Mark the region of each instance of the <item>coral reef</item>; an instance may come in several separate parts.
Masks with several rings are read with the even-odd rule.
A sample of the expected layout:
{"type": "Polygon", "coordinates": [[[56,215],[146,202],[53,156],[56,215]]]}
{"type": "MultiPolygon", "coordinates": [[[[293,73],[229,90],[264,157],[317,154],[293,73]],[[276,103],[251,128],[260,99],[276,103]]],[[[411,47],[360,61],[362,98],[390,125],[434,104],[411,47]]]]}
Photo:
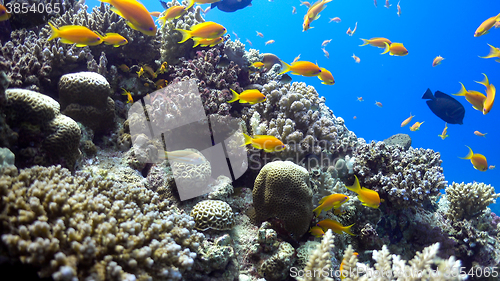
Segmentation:
{"type": "Polygon", "coordinates": [[[259,223],[269,219],[274,219],[278,221],[289,235],[295,239],[299,239],[308,230],[312,215],[313,206],[312,201],[312,190],[309,184],[307,170],[289,161],[277,161],[266,164],[260,171],[255,181],[253,192],[253,205],[255,209],[252,215],[252,219],[259,223]]]}
{"type": "Polygon", "coordinates": [[[136,185],[126,185],[97,177],[93,178],[87,173],[77,172],[77,176],[71,176],[68,170],[54,166],[46,168],[37,166],[32,168],[19,171],[10,168],[0,179],[0,202],[3,244],[10,256],[19,258],[22,262],[40,267],[39,276],[44,277],[51,277],[55,280],[73,280],[71,278],[101,280],[123,280],[150,279],[181,280],[183,272],[192,268],[197,250],[205,236],[193,229],[196,222],[166,201],[160,201],[158,194],[136,185]]]}
{"type": "Polygon", "coordinates": [[[313,252],[309,255],[309,259],[303,272],[313,272],[316,274],[304,274],[304,278],[297,279],[303,281],[333,281],[334,279],[328,275],[331,272],[332,264],[331,260],[332,256],[332,251],[334,247],[333,236],[333,232],[329,229],[324,235],[321,242],[313,252]]]}
{"type": "Polygon", "coordinates": [[[203,200],[196,204],[193,208],[190,215],[192,216],[195,222],[195,228],[203,231],[208,229],[223,230],[229,230],[233,227],[235,223],[234,218],[234,214],[232,210],[230,205],[223,201],[217,200],[203,200]]]}
{"type": "Polygon", "coordinates": [[[500,197],[500,193],[495,193],[495,189],[491,185],[487,185],[483,183],[456,183],[454,182],[445,189],[446,196],[442,200],[448,201],[447,218],[458,221],[464,219],[470,219],[479,215],[485,211],[488,205],[496,202],[495,199],[500,197]]]}
{"type": "Polygon", "coordinates": [[[441,163],[440,154],[429,149],[418,149],[410,148],[407,150],[399,146],[390,146],[382,142],[372,142],[368,144],[359,145],[354,153],[355,161],[353,169],[359,180],[362,186],[376,191],[386,200],[388,205],[397,208],[406,208],[409,206],[424,206],[435,203],[440,189],[445,188],[446,184],[441,163]]]}

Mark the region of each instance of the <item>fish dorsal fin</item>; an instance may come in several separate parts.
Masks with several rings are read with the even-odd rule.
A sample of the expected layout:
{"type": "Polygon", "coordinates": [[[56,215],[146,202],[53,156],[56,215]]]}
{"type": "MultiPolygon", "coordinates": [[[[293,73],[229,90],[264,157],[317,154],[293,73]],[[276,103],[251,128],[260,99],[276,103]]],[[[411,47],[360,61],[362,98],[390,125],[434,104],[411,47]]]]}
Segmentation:
{"type": "Polygon", "coordinates": [[[326,196],[322,198],[319,202],[319,204],[321,204],[325,202],[330,195],[328,196],[326,196]]]}
{"type": "Polygon", "coordinates": [[[435,98],[431,90],[428,88],[422,97],[422,99],[429,99],[434,100],[435,98]]]}

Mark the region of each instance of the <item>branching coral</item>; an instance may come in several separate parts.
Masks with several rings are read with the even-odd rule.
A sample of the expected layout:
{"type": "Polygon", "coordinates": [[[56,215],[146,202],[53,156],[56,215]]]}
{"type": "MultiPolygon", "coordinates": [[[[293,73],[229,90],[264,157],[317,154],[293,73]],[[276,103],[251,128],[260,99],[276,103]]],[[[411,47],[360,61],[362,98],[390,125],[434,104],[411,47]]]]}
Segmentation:
{"type": "Polygon", "coordinates": [[[491,185],[487,185],[483,183],[456,183],[454,182],[445,189],[446,195],[445,199],[449,202],[448,206],[447,215],[452,220],[470,219],[482,213],[487,207],[489,205],[496,202],[495,199],[500,197],[500,193],[495,193],[495,189],[491,185]]]}

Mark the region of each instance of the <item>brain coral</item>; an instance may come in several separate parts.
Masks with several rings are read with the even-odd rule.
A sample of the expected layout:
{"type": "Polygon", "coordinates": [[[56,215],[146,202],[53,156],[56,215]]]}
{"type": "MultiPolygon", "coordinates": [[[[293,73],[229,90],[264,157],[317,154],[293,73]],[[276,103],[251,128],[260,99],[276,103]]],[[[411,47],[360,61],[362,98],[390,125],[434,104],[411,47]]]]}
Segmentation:
{"type": "Polygon", "coordinates": [[[276,161],[267,164],[261,169],[255,181],[253,192],[253,205],[255,209],[252,215],[254,220],[259,223],[269,219],[276,219],[291,236],[298,240],[308,230],[312,216],[313,205],[312,200],[313,193],[309,183],[309,174],[307,170],[289,161],[276,161]]]}
{"type": "Polygon", "coordinates": [[[220,200],[205,200],[196,204],[192,210],[190,215],[194,218],[195,224],[195,228],[201,230],[213,229],[218,230],[229,230],[235,225],[234,216],[231,206],[225,202],[220,200]]]}

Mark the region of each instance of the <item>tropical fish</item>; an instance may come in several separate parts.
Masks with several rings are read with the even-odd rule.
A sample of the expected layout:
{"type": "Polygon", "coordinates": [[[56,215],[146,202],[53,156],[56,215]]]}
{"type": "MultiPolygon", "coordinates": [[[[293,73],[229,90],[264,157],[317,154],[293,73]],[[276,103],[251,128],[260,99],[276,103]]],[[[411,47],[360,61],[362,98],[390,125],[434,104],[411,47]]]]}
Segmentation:
{"type": "Polygon", "coordinates": [[[377,5],[377,0],[374,0],[374,6],[377,7],[378,3],[377,5]]]}
{"type": "Polygon", "coordinates": [[[467,91],[464,85],[460,82],[459,82],[461,85],[461,89],[457,94],[453,94],[453,95],[458,96],[465,96],[466,100],[471,104],[473,108],[477,110],[482,112],[483,111],[484,101],[486,100],[486,96],[480,92],[476,91],[467,91]]]}
{"type": "Polygon", "coordinates": [[[292,6],[293,10],[292,8],[292,14],[296,14],[296,7],[292,6]]]}
{"type": "Polygon", "coordinates": [[[486,74],[482,73],[485,77],[483,81],[479,82],[476,81],[476,82],[485,86],[486,88],[486,98],[483,105],[483,115],[485,115],[490,112],[495,101],[496,89],[494,85],[489,83],[489,80],[486,74]]]}
{"type": "Polygon", "coordinates": [[[300,58],[301,54],[297,55],[299,56],[296,56],[292,62],[292,63],[297,62],[300,58]]]}
{"type": "Polygon", "coordinates": [[[308,77],[316,76],[320,74],[321,73],[321,69],[316,64],[306,61],[299,61],[295,62],[290,65],[289,65],[283,61],[281,61],[282,65],[284,69],[280,74],[287,73],[285,72],[291,71],[292,74],[296,75],[300,75],[308,77]]]}
{"type": "Polygon", "coordinates": [[[127,102],[125,103],[133,103],[134,101],[132,96],[130,92],[123,88],[121,88],[123,91],[122,95],[126,95],[127,97],[127,102]]]}
{"type": "Polygon", "coordinates": [[[489,29],[491,29],[495,24],[495,23],[500,21],[500,12],[498,15],[493,17],[489,18],[482,23],[481,24],[477,29],[474,34],[474,37],[478,37],[486,34],[489,33],[489,29]]]}
{"type": "Polygon", "coordinates": [[[255,62],[251,64],[251,66],[257,68],[261,68],[265,66],[263,62],[257,61],[259,62],[255,62]]]}
{"type": "Polygon", "coordinates": [[[498,22],[495,22],[494,26],[495,28],[499,28],[500,26],[500,21],[496,21],[498,22]]]}
{"type": "Polygon", "coordinates": [[[318,76],[319,79],[323,81],[322,84],[329,85],[334,85],[335,83],[335,81],[333,75],[332,76],[331,72],[324,68],[321,68],[321,72],[318,76]]]}
{"type": "Polygon", "coordinates": [[[361,187],[358,179],[356,175],[355,176],[355,181],[353,185],[351,186],[346,186],[347,189],[352,191],[358,194],[358,198],[362,203],[362,205],[373,208],[379,208],[380,205],[383,200],[381,200],[379,195],[376,191],[362,187],[361,187]]]}
{"type": "Polygon", "coordinates": [[[11,17],[11,13],[8,12],[5,6],[4,6],[0,4],[0,23],[1,21],[5,21],[7,20],[11,17]]]}
{"type": "Polygon", "coordinates": [[[401,127],[403,127],[410,123],[412,119],[414,116],[413,114],[412,116],[410,112],[410,117],[406,118],[401,124],[401,127]]]}
{"type": "Polygon", "coordinates": [[[323,51],[326,58],[329,59],[329,52],[325,50],[327,49],[323,48],[322,47],[322,51],[323,51]]]}
{"type": "Polygon", "coordinates": [[[258,36],[262,38],[265,36],[261,33],[262,32],[257,31],[256,30],[257,36],[258,36]]]}
{"type": "Polygon", "coordinates": [[[357,118],[357,116],[353,116],[353,119],[356,120],[357,118]]]}
{"type": "Polygon", "coordinates": [[[147,74],[151,76],[150,77],[154,79],[155,77],[156,79],[157,75],[150,66],[144,65],[142,68],[144,73],[149,73],[147,74]]]}
{"type": "Polygon", "coordinates": [[[360,102],[364,101],[363,97],[357,97],[357,100],[360,102]]]}
{"type": "Polygon", "coordinates": [[[351,36],[356,32],[357,28],[357,23],[356,21],[355,27],[351,32],[350,28],[348,29],[347,33],[350,37],[351,36]]]}
{"type": "Polygon", "coordinates": [[[130,70],[130,69],[127,65],[123,64],[119,65],[121,66],[118,66],[119,69],[124,72],[129,72],[130,70]]]}
{"type": "Polygon", "coordinates": [[[440,64],[441,64],[442,60],[444,60],[444,58],[439,55],[435,58],[434,59],[432,63],[433,68],[434,67],[440,64]]]}
{"type": "Polygon", "coordinates": [[[254,104],[263,102],[266,100],[266,96],[262,94],[259,90],[255,89],[246,90],[239,94],[235,91],[231,89],[233,96],[231,100],[227,103],[231,103],[239,100],[239,103],[248,103],[253,105],[254,104]]]}
{"type": "Polygon", "coordinates": [[[127,25],[133,29],[141,32],[144,34],[151,36],[155,36],[156,34],[157,28],[151,16],[146,8],[139,1],[133,0],[98,0],[101,2],[108,3],[112,5],[111,10],[120,16],[127,20],[127,25]]]}
{"type": "Polygon", "coordinates": [[[140,78],[144,73],[144,69],[142,66],[139,71],[135,72],[138,74],[138,78],[140,78]]]}
{"type": "MultiPolygon", "coordinates": [[[[179,18],[185,14],[189,8],[189,7],[180,6],[178,5],[174,5],[167,9],[164,15],[156,20],[162,23],[162,25],[165,25],[166,21],[170,21],[174,19],[178,19],[179,18]]],[[[191,3],[194,3],[192,0],[191,3]]]]}
{"type": "Polygon", "coordinates": [[[245,134],[243,134],[245,139],[245,142],[243,146],[250,144],[255,148],[259,149],[263,149],[266,152],[278,152],[284,150],[285,146],[280,140],[273,136],[263,135],[254,135],[253,138],[245,134]]]}
{"type": "Polygon", "coordinates": [[[333,21],[333,22],[340,23],[341,21],[342,20],[338,17],[333,17],[335,18],[330,18],[329,23],[333,21]]]}
{"type": "Polygon", "coordinates": [[[232,31],[233,35],[237,38],[235,39],[239,39],[238,35],[233,31],[233,33],[232,31]]]}
{"type": "Polygon", "coordinates": [[[267,45],[275,43],[275,40],[269,40],[265,42],[265,45],[267,45]]]}
{"type": "Polygon", "coordinates": [[[474,168],[480,171],[484,171],[488,170],[488,166],[486,157],[484,155],[476,153],[473,153],[472,149],[471,148],[467,146],[469,149],[469,153],[464,157],[459,157],[462,159],[470,159],[471,162],[474,168]]]}
{"type": "Polygon", "coordinates": [[[251,5],[252,0],[222,0],[211,4],[211,9],[213,9],[216,7],[220,10],[226,12],[233,12],[237,10],[242,9],[246,7],[251,5]]]}
{"type": "MultiPolygon", "coordinates": [[[[349,275],[345,274],[350,272],[344,272],[343,266],[344,266],[345,259],[343,259],[341,263],[339,268],[340,276],[341,279],[344,279],[349,275]]],[[[358,256],[359,254],[357,252],[353,252],[353,255],[358,256]]],[[[377,2],[376,1],[376,0],[375,1],[375,7],[377,2]]]]}
{"type": "Polygon", "coordinates": [[[280,64],[281,67],[281,60],[275,55],[271,53],[264,53],[263,55],[264,57],[262,61],[263,64],[264,62],[264,65],[267,71],[268,71],[276,64],[280,64]]]}
{"type": "Polygon", "coordinates": [[[328,39],[330,40],[324,40],[321,45],[323,47],[324,47],[329,44],[332,40],[333,39],[328,39]]]}
{"type": "Polygon", "coordinates": [[[377,106],[381,108],[383,107],[383,104],[380,102],[376,101],[375,104],[377,106]]]}
{"type": "Polygon", "coordinates": [[[389,4],[389,0],[386,0],[385,3],[385,7],[388,8],[393,5],[391,4],[389,4]]]}
{"type": "Polygon", "coordinates": [[[103,41],[102,37],[86,27],[82,26],[74,25],[69,25],[63,26],[58,29],[49,22],[48,23],[51,28],[52,33],[48,40],[48,41],[52,40],[56,38],[61,38],[59,42],[66,44],[76,44],[77,47],[91,46],[100,45],[103,41]]]}
{"type": "Polygon", "coordinates": [[[106,34],[102,39],[105,44],[109,45],[113,45],[114,47],[118,47],[124,45],[128,43],[127,39],[117,33],[106,33],[106,34]]]}
{"type": "Polygon", "coordinates": [[[158,18],[161,14],[161,12],[155,11],[151,12],[149,14],[154,17],[158,18]]]}
{"type": "Polygon", "coordinates": [[[354,53],[352,57],[354,59],[356,63],[360,63],[360,59],[361,58],[357,57],[354,53]]]}
{"type": "Polygon", "coordinates": [[[166,72],[167,67],[168,63],[167,62],[163,62],[160,67],[161,68],[158,68],[156,72],[160,74],[162,74],[166,72]]]}
{"type": "Polygon", "coordinates": [[[448,127],[447,128],[447,123],[445,123],[445,129],[444,127],[443,131],[441,135],[437,135],[443,140],[450,135],[447,135],[447,131],[448,127]]]}
{"type": "Polygon", "coordinates": [[[430,89],[427,89],[421,99],[429,99],[426,102],[431,111],[438,117],[444,121],[451,124],[463,124],[463,120],[465,113],[465,109],[462,104],[452,97],[442,92],[438,91],[433,95],[430,89]]]}
{"type": "Polygon", "coordinates": [[[167,82],[165,79],[160,79],[156,81],[155,80],[155,85],[157,89],[161,89],[165,87],[167,82]]]}
{"type": "Polygon", "coordinates": [[[342,194],[331,194],[331,195],[323,197],[319,202],[320,205],[312,211],[316,214],[316,217],[319,217],[320,213],[324,210],[325,212],[331,210],[332,208],[335,209],[339,208],[341,205],[349,200],[349,196],[342,194]]]}
{"type": "Polygon", "coordinates": [[[185,149],[183,150],[177,150],[171,151],[169,152],[165,151],[165,156],[168,160],[170,162],[178,162],[186,164],[196,165],[203,164],[207,161],[206,160],[202,154],[191,150],[185,149]]]}
{"type": "Polygon", "coordinates": [[[221,36],[227,32],[226,28],[221,25],[210,21],[200,23],[191,27],[191,30],[174,29],[180,32],[183,36],[182,40],[177,43],[182,43],[193,37],[210,38],[217,38],[221,36]]]}
{"type": "Polygon", "coordinates": [[[410,128],[411,131],[415,131],[420,130],[420,127],[425,121],[421,122],[415,122],[410,128]]]}
{"type": "Polygon", "coordinates": [[[495,60],[496,62],[500,62],[500,53],[500,48],[497,48],[489,44],[487,45],[490,47],[490,51],[489,54],[483,57],[480,56],[480,58],[499,58],[499,59],[495,60]]]}
{"type": "Polygon", "coordinates": [[[325,4],[332,1],[333,0],[318,0],[317,2],[310,6],[305,16],[304,15],[303,30],[304,31],[308,30],[311,22],[319,18],[320,17],[319,13],[325,9],[326,5],[325,4]]]}
{"type": "Polygon", "coordinates": [[[475,132],[474,130],[474,134],[477,136],[479,136],[486,137],[484,136],[488,133],[482,133],[476,130],[475,132]]]}
{"type": "Polygon", "coordinates": [[[317,226],[313,226],[309,231],[312,235],[316,237],[321,238],[325,233],[321,227],[317,226]]]}
{"type": "Polygon", "coordinates": [[[489,168],[491,170],[496,168],[496,166],[494,165],[490,165],[489,168]]]}
{"type": "Polygon", "coordinates": [[[320,227],[324,230],[324,231],[330,229],[334,232],[340,234],[343,232],[353,236],[357,236],[356,235],[352,233],[350,229],[354,224],[348,226],[344,226],[338,222],[334,220],[330,219],[325,219],[315,224],[320,227]]]}
{"type": "Polygon", "coordinates": [[[305,6],[309,8],[310,8],[311,5],[310,2],[306,1],[299,1],[301,2],[300,6],[304,5],[305,6]]]}
{"type": "Polygon", "coordinates": [[[246,39],[246,42],[249,43],[250,46],[253,46],[252,42],[248,39],[246,39]]]}
{"type": "Polygon", "coordinates": [[[367,39],[361,39],[363,42],[363,44],[359,46],[361,46],[370,45],[381,48],[386,48],[385,42],[386,43],[390,45],[392,43],[389,39],[381,37],[373,37],[375,38],[367,39]]]}
{"type": "Polygon", "coordinates": [[[399,6],[400,1],[398,1],[397,8],[397,15],[400,16],[401,14],[401,9],[400,4],[399,6]]]}
{"type": "Polygon", "coordinates": [[[380,54],[384,54],[388,52],[390,53],[390,55],[400,56],[404,56],[408,54],[408,50],[404,47],[402,43],[393,43],[389,45],[387,42],[384,42],[385,46],[385,49],[383,53],[380,54]]]}
{"type": "Polygon", "coordinates": [[[197,46],[205,47],[209,46],[212,47],[223,42],[224,40],[224,39],[222,36],[217,38],[204,38],[196,37],[192,38],[194,42],[193,48],[197,46]]]}

